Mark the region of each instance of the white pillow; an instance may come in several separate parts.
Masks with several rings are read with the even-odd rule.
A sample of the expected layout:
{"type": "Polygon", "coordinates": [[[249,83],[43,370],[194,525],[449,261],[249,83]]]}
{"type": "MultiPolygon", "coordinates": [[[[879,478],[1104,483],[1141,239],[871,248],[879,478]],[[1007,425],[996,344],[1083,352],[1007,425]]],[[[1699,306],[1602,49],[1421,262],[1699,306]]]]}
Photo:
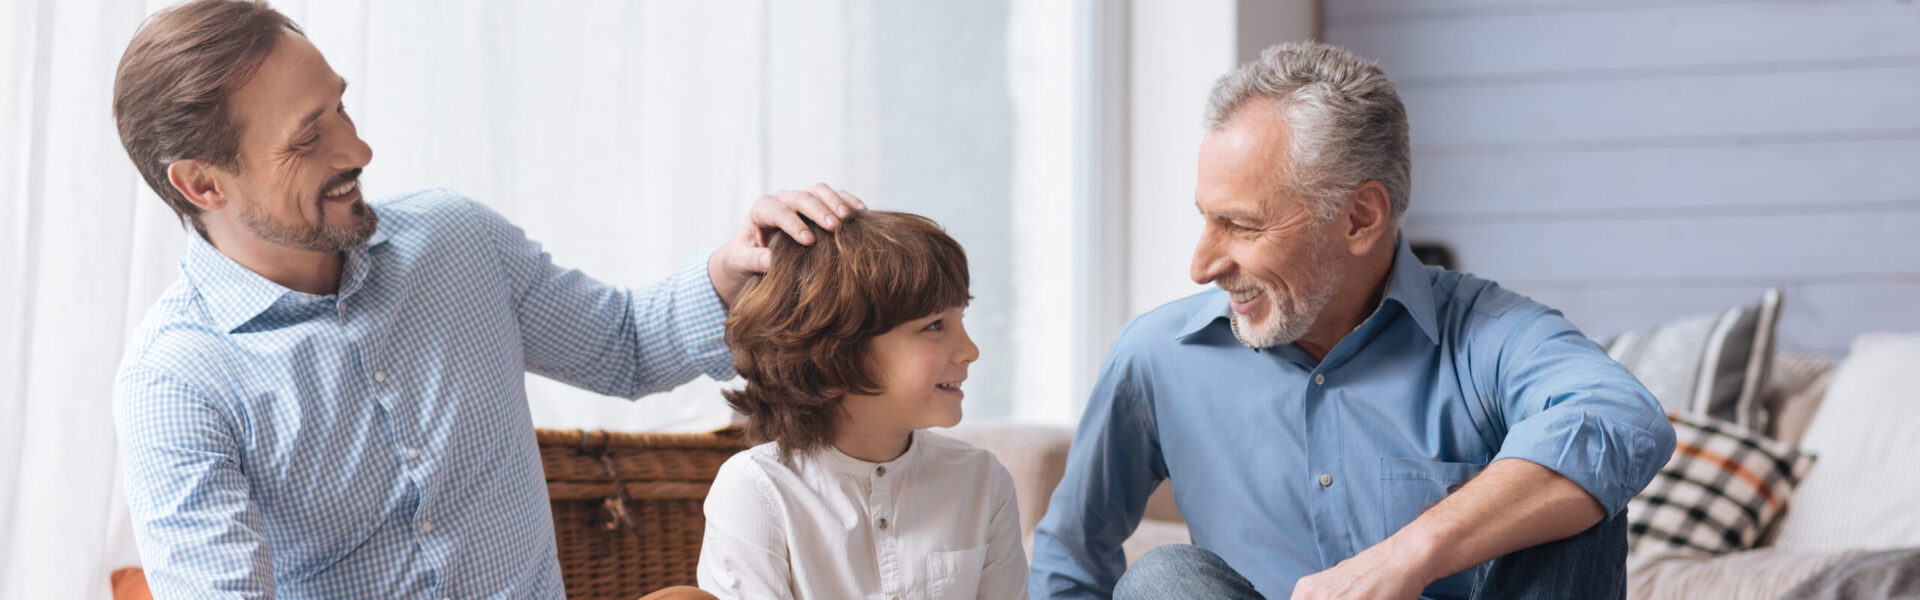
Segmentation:
{"type": "Polygon", "coordinates": [[[1860,336],[1839,366],[1826,396],[1801,441],[1802,450],[1818,457],[1815,466],[1794,493],[1775,543],[1776,547],[1805,551],[1820,551],[1920,546],[1920,334],[1875,333],[1860,336]]]}

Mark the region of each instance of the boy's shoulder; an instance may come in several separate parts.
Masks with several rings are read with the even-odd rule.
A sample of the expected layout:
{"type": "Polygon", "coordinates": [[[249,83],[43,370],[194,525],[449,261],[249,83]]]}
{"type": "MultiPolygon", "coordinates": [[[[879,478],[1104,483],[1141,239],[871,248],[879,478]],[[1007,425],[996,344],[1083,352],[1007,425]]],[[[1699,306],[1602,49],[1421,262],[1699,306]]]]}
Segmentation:
{"type": "Polygon", "coordinates": [[[753,446],[736,453],[724,461],[716,477],[740,477],[752,474],[764,474],[769,467],[785,469],[780,459],[776,443],[768,442],[753,446]]]}
{"type": "Polygon", "coordinates": [[[716,473],[708,494],[708,506],[713,506],[717,499],[726,498],[728,502],[750,502],[767,503],[775,501],[772,469],[787,470],[780,460],[775,444],[770,442],[752,447],[736,453],[724,461],[716,473]]]}

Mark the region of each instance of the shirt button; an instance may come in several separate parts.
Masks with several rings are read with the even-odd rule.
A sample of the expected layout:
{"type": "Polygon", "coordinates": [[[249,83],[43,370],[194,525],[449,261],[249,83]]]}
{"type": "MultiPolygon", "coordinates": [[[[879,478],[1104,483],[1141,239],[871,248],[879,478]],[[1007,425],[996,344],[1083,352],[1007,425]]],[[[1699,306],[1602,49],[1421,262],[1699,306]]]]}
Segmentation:
{"type": "Polygon", "coordinates": [[[407,448],[405,452],[409,459],[417,459],[420,454],[420,450],[413,448],[407,448]]]}
{"type": "Polygon", "coordinates": [[[1333,479],[1330,474],[1322,474],[1319,478],[1319,483],[1324,487],[1329,487],[1332,483],[1333,479]]]}
{"type": "Polygon", "coordinates": [[[886,473],[886,469],[884,466],[876,467],[876,477],[883,477],[886,473]]]}
{"type": "Polygon", "coordinates": [[[877,519],[877,525],[878,529],[883,530],[887,530],[889,526],[888,520],[884,518],[877,519]]]}
{"type": "Polygon", "coordinates": [[[374,374],[374,378],[377,383],[383,383],[386,381],[387,377],[384,371],[376,371],[374,374]]]}
{"type": "Polygon", "coordinates": [[[433,529],[433,525],[430,521],[426,521],[421,523],[420,528],[421,533],[431,533],[433,529]]]}
{"type": "Polygon", "coordinates": [[[1325,379],[1324,374],[1316,374],[1314,377],[1314,381],[1316,385],[1324,385],[1325,379]]]}

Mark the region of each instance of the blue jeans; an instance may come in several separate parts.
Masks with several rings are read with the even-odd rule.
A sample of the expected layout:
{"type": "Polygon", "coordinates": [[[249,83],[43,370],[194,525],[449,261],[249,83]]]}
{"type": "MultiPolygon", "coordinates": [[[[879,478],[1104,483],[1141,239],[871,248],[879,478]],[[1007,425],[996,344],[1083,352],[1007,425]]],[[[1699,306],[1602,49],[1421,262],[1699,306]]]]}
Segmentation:
{"type": "MultiPolygon", "coordinates": [[[[1575,536],[1523,549],[1475,567],[1473,598],[1481,600],[1543,600],[1600,598],[1617,599],[1625,598],[1626,520],[1624,511],[1575,536]]],[[[1177,543],[1149,551],[1131,566],[1115,586],[1114,600],[1146,600],[1198,598],[1248,600],[1264,598],[1253,585],[1214,553],[1198,546],[1177,543]]]]}

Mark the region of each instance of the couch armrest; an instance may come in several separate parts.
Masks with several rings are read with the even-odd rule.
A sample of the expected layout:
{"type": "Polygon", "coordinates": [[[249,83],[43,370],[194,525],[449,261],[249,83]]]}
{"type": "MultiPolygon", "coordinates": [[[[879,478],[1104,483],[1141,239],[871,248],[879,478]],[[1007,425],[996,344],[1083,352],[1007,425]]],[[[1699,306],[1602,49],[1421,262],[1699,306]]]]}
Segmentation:
{"type": "Polygon", "coordinates": [[[1761,548],[1717,557],[1678,553],[1654,553],[1631,556],[1628,561],[1628,598],[1636,600],[1668,600],[1775,598],[1825,567],[1864,551],[1815,552],[1795,551],[1772,548],[1761,548]]]}

